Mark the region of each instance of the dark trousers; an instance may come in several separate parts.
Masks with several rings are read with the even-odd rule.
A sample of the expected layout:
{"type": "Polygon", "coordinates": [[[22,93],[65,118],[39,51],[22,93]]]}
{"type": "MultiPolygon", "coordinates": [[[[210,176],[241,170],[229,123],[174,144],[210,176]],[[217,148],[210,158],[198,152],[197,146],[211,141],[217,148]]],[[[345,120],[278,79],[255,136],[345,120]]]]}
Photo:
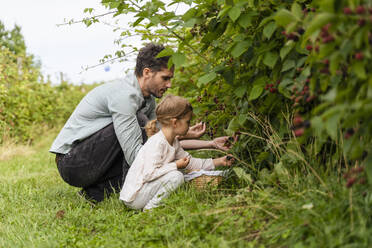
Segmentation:
{"type": "MultiPolygon", "coordinates": [[[[108,196],[112,193],[120,191],[125,179],[129,166],[124,157],[123,152],[115,133],[112,123],[80,142],[74,143],[72,149],[66,154],[57,154],[56,161],[59,172],[64,181],[73,186],[78,187],[82,187],[85,194],[90,198],[98,202],[104,200],[105,195],[108,196]]],[[[144,142],[147,138],[144,132],[142,132],[144,142]]]]}

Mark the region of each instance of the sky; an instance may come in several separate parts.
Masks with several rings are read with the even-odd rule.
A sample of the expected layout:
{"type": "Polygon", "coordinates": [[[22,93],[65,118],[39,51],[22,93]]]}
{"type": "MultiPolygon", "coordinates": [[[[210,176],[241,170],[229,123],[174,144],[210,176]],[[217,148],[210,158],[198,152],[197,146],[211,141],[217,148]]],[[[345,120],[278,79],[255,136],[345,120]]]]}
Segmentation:
{"type": "MultiPolygon", "coordinates": [[[[97,24],[87,27],[82,23],[70,25],[57,26],[57,24],[65,23],[73,18],[76,22],[86,16],[83,12],[85,8],[95,8],[94,15],[102,14],[109,11],[100,4],[100,0],[0,0],[0,19],[8,29],[12,29],[15,24],[21,26],[21,31],[24,37],[28,53],[32,54],[41,62],[43,74],[46,78],[48,74],[53,84],[58,84],[61,80],[60,73],[63,72],[63,79],[75,84],[108,81],[123,77],[126,70],[134,68],[135,62],[135,57],[132,57],[129,62],[110,64],[98,65],[103,56],[115,52],[118,48],[114,41],[118,38],[118,34],[113,32],[113,27],[103,24],[97,24]],[[90,67],[97,66],[92,69],[84,70],[88,66],[90,67]]],[[[125,40],[138,47],[141,47],[142,42],[137,38],[125,40]]],[[[120,19],[122,25],[131,20],[120,19]]],[[[110,21],[110,17],[104,17],[103,21],[110,21]]]]}

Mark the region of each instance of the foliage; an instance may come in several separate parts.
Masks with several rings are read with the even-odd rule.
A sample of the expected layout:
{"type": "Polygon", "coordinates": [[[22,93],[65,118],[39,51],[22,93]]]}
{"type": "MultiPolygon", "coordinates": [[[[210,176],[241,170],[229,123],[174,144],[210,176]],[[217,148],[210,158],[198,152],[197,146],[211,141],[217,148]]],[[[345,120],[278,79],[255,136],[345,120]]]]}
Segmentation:
{"type": "Polygon", "coordinates": [[[0,24],[0,48],[4,48],[5,47],[7,48],[15,54],[24,54],[26,51],[26,47],[24,39],[22,34],[21,33],[21,27],[17,25],[11,30],[6,30],[4,25],[1,21],[0,24]]]}
{"type": "Polygon", "coordinates": [[[0,43],[4,45],[0,47],[0,144],[6,138],[11,138],[17,141],[30,142],[36,137],[44,132],[46,128],[50,128],[61,125],[65,122],[76,105],[83,96],[87,90],[94,86],[76,86],[63,82],[57,86],[52,86],[50,82],[44,81],[40,72],[39,66],[34,63],[32,54],[27,56],[23,39],[18,27],[10,32],[4,30],[0,21],[0,33],[5,35],[0,35],[0,43]]]}
{"type": "MultiPolygon", "coordinates": [[[[286,167],[301,168],[302,160],[322,165],[321,169],[328,171],[336,169],[340,172],[351,165],[366,166],[370,182],[372,179],[372,155],[367,152],[371,150],[371,101],[372,97],[371,70],[371,8],[367,1],[351,0],[335,0],[315,1],[299,0],[291,1],[223,0],[195,1],[186,0],[162,1],[140,1],[102,0],[102,4],[119,16],[131,14],[136,20],[130,24],[132,30],[120,33],[123,38],[134,33],[142,35],[143,40],[168,44],[169,48],[158,56],[172,55],[169,65],[176,65],[175,87],[173,91],[190,98],[194,103],[196,115],[209,124],[209,137],[224,134],[240,134],[240,141],[233,149],[234,154],[257,170],[249,171],[257,177],[257,172],[264,168],[272,170],[277,163],[286,167]],[[293,140],[300,142],[295,151],[300,158],[288,158],[288,151],[292,151],[293,140]],[[183,14],[175,11],[186,6],[188,10],[183,14]],[[279,148],[274,148],[270,140],[274,140],[279,148]]],[[[94,23],[100,20],[93,17],[94,23]]]]}

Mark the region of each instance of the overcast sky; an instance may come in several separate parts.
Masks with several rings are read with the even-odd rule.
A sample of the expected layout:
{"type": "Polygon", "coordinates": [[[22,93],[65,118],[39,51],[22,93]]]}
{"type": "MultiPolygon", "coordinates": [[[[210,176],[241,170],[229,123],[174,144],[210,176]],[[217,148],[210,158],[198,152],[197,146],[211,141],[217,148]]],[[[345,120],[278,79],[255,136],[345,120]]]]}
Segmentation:
{"type": "MultiPolygon", "coordinates": [[[[77,84],[81,82],[87,83],[91,83],[95,81],[106,81],[122,77],[126,69],[133,68],[135,63],[133,58],[131,62],[104,65],[98,66],[85,72],[82,67],[97,65],[102,57],[117,50],[114,40],[119,36],[111,30],[114,28],[103,24],[94,25],[88,28],[82,23],[57,27],[56,25],[71,19],[80,20],[84,17],[83,9],[88,8],[95,8],[95,14],[101,14],[109,11],[102,7],[99,0],[0,0],[0,19],[5,25],[7,29],[13,28],[15,24],[21,26],[28,52],[34,54],[37,59],[41,61],[43,75],[51,75],[51,80],[55,83],[59,83],[60,78],[59,73],[63,72],[69,81],[77,84]]],[[[128,41],[137,46],[141,46],[141,42],[132,39],[128,41]]],[[[120,20],[124,23],[131,20],[120,20]]],[[[111,19],[106,18],[107,21],[111,19]]]]}

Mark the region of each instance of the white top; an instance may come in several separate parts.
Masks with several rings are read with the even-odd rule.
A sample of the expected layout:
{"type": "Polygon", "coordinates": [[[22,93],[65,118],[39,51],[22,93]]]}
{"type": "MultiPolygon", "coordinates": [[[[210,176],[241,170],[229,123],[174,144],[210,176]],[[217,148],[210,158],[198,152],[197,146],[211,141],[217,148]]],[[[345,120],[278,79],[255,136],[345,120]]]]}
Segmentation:
{"type": "Polygon", "coordinates": [[[169,172],[177,169],[176,160],[190,156],[190,161],[185,170],[198,170],[202,169],[207,170],[213,170],[215,167],[212,159],[205,159],[193,158],[187,152],[183,150],[177,138],[174,141],[173,146],[168,143],[162,131],[160,131],[149,138],[139,151],[127,174],[123,187],[120,193],[120,199],[126,202],[132,202],[136,197],[137,193],[145,183],[152,181],[164,175],[169,172]]]}

